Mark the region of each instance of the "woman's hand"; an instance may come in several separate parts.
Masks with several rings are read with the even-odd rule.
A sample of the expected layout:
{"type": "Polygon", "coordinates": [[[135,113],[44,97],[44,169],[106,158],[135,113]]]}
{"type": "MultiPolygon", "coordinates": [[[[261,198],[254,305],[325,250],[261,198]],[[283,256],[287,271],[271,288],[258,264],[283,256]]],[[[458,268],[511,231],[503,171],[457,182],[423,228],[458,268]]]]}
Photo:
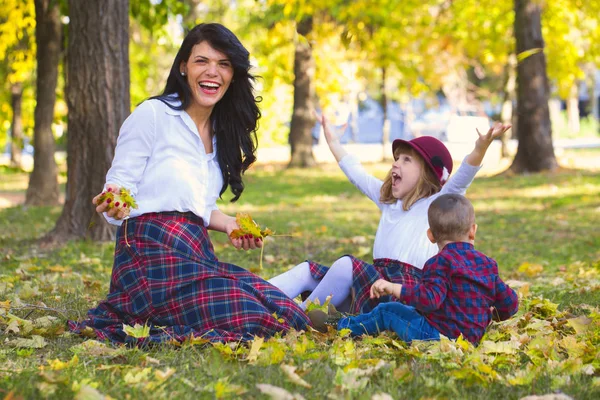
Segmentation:
{"type": "Polygon", "coordinates": [[[256,238],[250,234],[238,238],[232,239],[230,234],[235,230],[240,228],[237,223],[235,218],[231,217],[229,221],[225,224],[225,232],[228,236],[230,241],[235,248],[238,249],[248,250],[262,247],[263,243],[261,238],[256,238]]]}
{"type": "Polygon", "coordinates": [[[106,184],[106,190],[96,196],[92,199],[92,203],[97,206],[95,210],[99,213],[103,213],[106,212],[109,217],[119,220],[129,216],[130,212],[130,208],[128,204],[119,204],[119,202],[115,202],[112,208],[108,209],[112,200],[111,198],[107,198],[106,200],[99,204],[100,197],[104,195],[106,192],[119,193],[120,189],[117,185],[111,184],[106,184]]]}

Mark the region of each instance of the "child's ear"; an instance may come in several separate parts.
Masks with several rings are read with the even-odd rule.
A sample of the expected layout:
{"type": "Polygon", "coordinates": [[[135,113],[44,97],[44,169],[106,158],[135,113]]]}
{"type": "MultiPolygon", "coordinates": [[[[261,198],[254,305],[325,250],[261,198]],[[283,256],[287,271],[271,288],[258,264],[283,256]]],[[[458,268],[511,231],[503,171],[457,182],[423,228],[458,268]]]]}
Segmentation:
{"type": "Polygon", "coordinates": [[[469,240],[475,240],[476,233],[478,226],[478,225],[474,223],[471,227],[469,231],[469,240]]]}
{"type": "Polygon", "coordinates": [[[435,244],[436,242],[436,241],[431,230],[431,229],[428,228],[427,232],[427,236],[430,241],[430,242],[435,244]]]}

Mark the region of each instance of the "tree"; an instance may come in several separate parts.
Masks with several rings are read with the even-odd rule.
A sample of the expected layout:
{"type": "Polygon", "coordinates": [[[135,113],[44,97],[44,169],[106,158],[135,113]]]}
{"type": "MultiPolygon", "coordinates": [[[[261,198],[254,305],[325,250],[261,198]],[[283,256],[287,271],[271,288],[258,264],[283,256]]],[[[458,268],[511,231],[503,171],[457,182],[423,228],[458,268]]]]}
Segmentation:
{"type": "Polygon", "coordinates": [[[296,28],[298,35],[295,41],[294,72],[294,103],[290,131],[289,140],[291,148],[291,159],[289,165],[291,167],[310,167],[316,164],[312,150],[312,129],[315,123],[315,118],[312,114],[314,109],[313,103],[314,93],[314,85],[313,81],[315,70],[315,63],[312,48],[307,38],[313,29],[313,20],[312,16],[308,16],[298,22],[296,28]]]}
{"type": "Polygon", "coordinates": [[[119,128],[130,111],[129,80],[129,0],[109,0],[94,2],[83,0],[69,0],[70,21],[67,60],[67,81],[66,96],[68,105],[67,184],[65,205],[53,231],[47,235],[46,240],[57,242],[86,237],[96,240],[109,240],[113,235],[113,230],[96,211],[90,199],[103,189],[106,173],[111,164],[119,128]]]}
{"type": "Polygon", "coordinates": [[[59,189],[57,175],[57,165],[54,157],[55,149],[55,142],[51,127],[53,122],[61,47],[62,29],[58,2],[50,0],[35,0],[36,24],[37,72],[37,91],[34,118],[35,122],[34,131],[34,167],[30,177],[25,204],[30,205],[53,205],[59,202],[59,189]]]}
{"type": "Polygon", "coordinates": [[[549,97],[549,85],[546,70],[546,58],[543,51],[544,47],[541,25],[541,8],[538,1],[533,0],[515,0],[514,7],[515,13],[514,30],[518,62],[517,71],[517,106],[516,110],[518,115],[516,130],[518,139],[518,149],[510,169],[516,173],[533,172],[556,169],[558,165],[553,149],[548,101],[549,97]]]}
{"type": "Polygon", "coordinates": [[[10,123],[11,141],[11,165],[21,168],[21,149],[24,130],[22,107],[24,90],[32,76],[34,51],[33,39],[35,26],[34,10],[32,1],[12,0],[6,0],[4,5],[0,9],[0,59],[2,76],[0,79],[7,84],[10,95],[10,101],[12,114],[10,123]]]}

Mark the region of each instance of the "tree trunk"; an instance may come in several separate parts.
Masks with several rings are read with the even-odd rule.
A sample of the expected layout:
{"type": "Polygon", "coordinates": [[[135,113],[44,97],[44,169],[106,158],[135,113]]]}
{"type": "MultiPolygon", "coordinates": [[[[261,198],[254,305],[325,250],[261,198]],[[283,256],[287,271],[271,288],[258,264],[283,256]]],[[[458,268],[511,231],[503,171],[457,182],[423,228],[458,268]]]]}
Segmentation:
{"type": "MultiPolygon", "coordinates": [[[[515,96],[516,78],[516,55],[511,54],[505,67],[505,79],[503,83],[503,100],[501,112],[501,122],[507,124],[512,123],[513,115],[513,101],[515,96]]],[[[501,138],[501,157],[503,158],[508,157],[508,148],[507,144],[508,138],[508,134],[503,134],[501,138]]]]}
{"type": "Polygon", "coordinates": [[[312,114],[313,110],[312,101],[314,97],[314,86],[312,81],[315,73],[315,65],[311,46],[307,39],[307,35],[312,31],[312,17],[307,17],[297,25],[298,39],[296,43],[294,66],[295,79],[294,80],[294,96],[293,113],[291,123],[289,140],[291,147],[291,160],[288,167],[310,167],[316,164],[312,150],[312,129],[315,123],[315,119],[312,114]]]}
{"type": "Polygon", "coordinates": [[[94,240],[110,240],[114,235],[114,229],[97,213],[91,199],[103,189],[106,173],[111,165],[119,129],[130,110],[128,41],[129,0],[107,0],[101,1],[69,0],[70,17],[67,62],[68,68],[66,94],[69,111],[68,120],[67,157],[68,178],[65,205],[56,226],[46,239],[61,242],[66,240],[88,237],[94,240]]]}
{"type": "Polygon", "coordinates": [[[51,127],[53,122],[59,62],[61,47],[61,26],[59,6],[57,2],[50,0],[35,0],[36,20],[37,70],[37,94],[34,118],[35,122],[34,133],[34,165],[26,195],[25,205],[54,205],[59,203],[59,189],[57,175],[57,165],[54,157],[55,149],[55,142],[51,127]]]}
{"type": "Polygon", "coordinates": [[[382,161],[385,161],[391,159],[392,155],[389,148],[391,123],[389,119],[388,110],[388,101],[386,89],[386,67],[381,67],[381,80],[380,84],[381,98],[381,104],[383,115],[382,147],[382,161]]]}
{"type": "Polygon", "coordinates": [[[11,85],[11,105],[13,113],[12,115],[11,130],[11,149],[10,166],[18,168],[22,168],[22,151],[21,151],[23,135],[22,114],[22,98],[23,88],[21,83],[15,83],[11,85]]]}
{"type": "Polygon", "coordinates": [[[541,26],[541,9],[538,1],[532,0],[515,0],[515,19],[514,26],[517,54],[522,54],[533,49],[541,49],[542,51],[529,55],[518,63],[517,70],[517,104],[518,124],[517,128],[518,142],[517,153],[510,168],[513,172],[520,173],[553,170],[558,167],[553,147],[551,126],[548,103],[549,97],[549,85],[546,70],[546,64],[541,26]]]}
{"type": "Polygon", "coordinates": [[[573,83],[570,90],[568,99],[566,103],[567,113],[567,125],[568,133],[574,135],[578,134],[580,130],[580,121],[579,98],[578,87],[577,83],[573,83]]]}

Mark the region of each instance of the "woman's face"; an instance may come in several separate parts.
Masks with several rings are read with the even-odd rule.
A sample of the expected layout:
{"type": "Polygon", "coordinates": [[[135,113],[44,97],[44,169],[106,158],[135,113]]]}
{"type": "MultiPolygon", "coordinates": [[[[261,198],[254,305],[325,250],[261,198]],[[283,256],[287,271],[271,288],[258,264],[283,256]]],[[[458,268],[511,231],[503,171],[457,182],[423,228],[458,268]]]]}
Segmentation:
{"type": "Polygon", "coordinates": [[[224,95],[228,89],[234,74],[232,63],[226,55],[212,48],[207,41],[203,41],[193,47],[188,61],[181,64],[180,71],[186,74],[187,80],[192,92],[194,104],[203,108],[208,108],[212,109],[215,105],[224,95]]]}

